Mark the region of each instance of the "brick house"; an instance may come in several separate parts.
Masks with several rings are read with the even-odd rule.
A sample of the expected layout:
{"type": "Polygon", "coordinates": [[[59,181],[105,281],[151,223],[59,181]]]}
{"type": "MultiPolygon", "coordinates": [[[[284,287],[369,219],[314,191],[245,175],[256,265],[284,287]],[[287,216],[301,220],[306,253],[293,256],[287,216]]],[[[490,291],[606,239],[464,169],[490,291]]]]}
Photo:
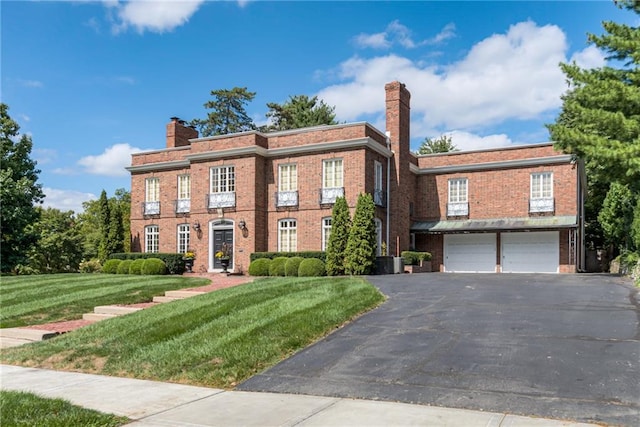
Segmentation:
{"type": "Polygon", "coordinates": [[[336,197],[344,195],[353,214],[358,194],[372,193],[376,208],[375,218],[379,251],[384,241],[393,256],[407,249],[432,251],[434,266],[442,271],[523,271],[535,267],[535,271],[571,272],[580,269],[582,264],[582,206],[584,185],[581,165],[572,161],[571,157],[554,151],[551,143],[502,149],[417,156],[410,152],[410,94],[402,83],[393,82],[386,85],[386,133],[365,122],[361,122],[265,133],[254,131],[203,138],[176,117],[167,125],[166,149],[132,155],[131,220],[132,247],[135,252],[185,252],[189,247],[196,252],[195,272],[217,271],[222,267],[215,255],[225,241],[232,248],[231,271],[246,273],[251,252],[325,250],[331,228],[331,212],[336,197]],[[545,265],[519,265],[523,257],[516,253],[551,252],[545,265]]]}

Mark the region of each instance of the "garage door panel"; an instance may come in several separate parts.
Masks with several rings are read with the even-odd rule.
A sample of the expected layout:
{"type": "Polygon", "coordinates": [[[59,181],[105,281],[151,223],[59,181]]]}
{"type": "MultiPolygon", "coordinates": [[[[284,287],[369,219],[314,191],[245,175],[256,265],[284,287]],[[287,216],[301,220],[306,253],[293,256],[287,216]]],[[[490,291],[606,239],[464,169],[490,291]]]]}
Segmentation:
{"type": "Polygon", "coordinates": [[[555,231],[548,232],[510,233],[502,233],[501,238],[502,272],[509,272],[534,273],[536,272],[545,273],[557,273],[559,269],[559,232],[555,231]]]}
{"type": "Polygon", "coordinates": [[[484,234],[471,234],[449,235],[444,235],[445,271],[450,272],[495,272],[496,258],[496,233],[486,233],[484,234]]]}

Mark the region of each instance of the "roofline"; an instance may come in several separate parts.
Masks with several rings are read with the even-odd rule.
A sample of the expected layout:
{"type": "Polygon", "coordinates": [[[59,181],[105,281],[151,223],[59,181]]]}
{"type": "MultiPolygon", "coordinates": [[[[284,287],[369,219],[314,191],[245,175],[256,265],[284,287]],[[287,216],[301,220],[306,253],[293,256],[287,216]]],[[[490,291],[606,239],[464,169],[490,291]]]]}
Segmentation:
{"type": "Polygon", "coordinates": [[[420,154],[415,154],[417,158],[430,157],[438,157],[445,156],[462,155],[476,153],[497,151],[514,150],[520,149],[533,148],[545,146],[553,146],[554,142],[549,141],[545,142],[527,144],[506,146],[500,147],[486,148],[470,150],[451,151],[442,153],[420,154]]]}
{"type": "Polygon", "coordinates": [[[411,164],[411,171],[416,174],[440,174],[473,171],[478,171],[498,169],[505,169],[522,167],[537,166],[560,164],[571,163],[574,157],[570,155],[559,155],[555,156],[551,156],[535,158],[478,163],[455,165],[450,165],[427,168],[420,168],[411,164]]]}

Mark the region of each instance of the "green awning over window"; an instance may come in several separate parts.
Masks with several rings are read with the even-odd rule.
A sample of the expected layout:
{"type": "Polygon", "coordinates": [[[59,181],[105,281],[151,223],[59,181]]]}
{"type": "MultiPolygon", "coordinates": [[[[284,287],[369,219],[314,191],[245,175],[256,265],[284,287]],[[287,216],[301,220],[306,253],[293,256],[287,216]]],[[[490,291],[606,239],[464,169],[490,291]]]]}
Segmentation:
{"type": "Polygon", "coordinates": [[[548,229],[567,228],[572,228],[577,227],[577,220],[576,216],[542,216],[540,217],[506,218],[496,219],[456,220],[423,221],[413,222],[411,226],[411,232],[416,233],[444,233],[467,232],[476,232],[510,230],[548,229]]]}

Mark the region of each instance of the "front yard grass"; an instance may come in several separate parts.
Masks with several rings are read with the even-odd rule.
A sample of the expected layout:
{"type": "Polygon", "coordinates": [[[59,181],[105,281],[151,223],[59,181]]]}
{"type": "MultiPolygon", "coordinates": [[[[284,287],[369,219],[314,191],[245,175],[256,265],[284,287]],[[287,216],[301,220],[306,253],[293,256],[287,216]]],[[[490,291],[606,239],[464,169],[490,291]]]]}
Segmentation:
{"type": "Polygon", "coordinates": [[[6,328],[77,319],[81,318],[83,313],[91,312],[95,306],[115,304],[129,304],[152,301],[153,296],[161,295],[166,291],[207,285],[210,280],[202,278],[187,278],[179,276],[150,276],[93,274],[54,274],[50,275],[18,276],[5,276],[0,279],[0,328],[6,328]]]}
{"type": "Polygon", "coordinates": [[[131,422],[128,418],[104,413],[74,405],[65,400],[44,398],[31,393],[12,391],[0,391],[0,418],[3,426],[28,426],[51,427],[86,426],[117,427],[131,422]]]}
{"type": "Polygon", "coordinates": [[[275,364],[362,313],[380,304],[385,299],[378,290],[362,278],[348,277],[311,277],[307,278],[271,278],[259,279],[251,283],[153,307],[124,316],[100,322],[50,340],[4,350],[0,357],[2,363],[130,377],[213,387],[228,388],[275,364]]]}

